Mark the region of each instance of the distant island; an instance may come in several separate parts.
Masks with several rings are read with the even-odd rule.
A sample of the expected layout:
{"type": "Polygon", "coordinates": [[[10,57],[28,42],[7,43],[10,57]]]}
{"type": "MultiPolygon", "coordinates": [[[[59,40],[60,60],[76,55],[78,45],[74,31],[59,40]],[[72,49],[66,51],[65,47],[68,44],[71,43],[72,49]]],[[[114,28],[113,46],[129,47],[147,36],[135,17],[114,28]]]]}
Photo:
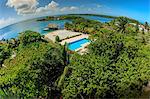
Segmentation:
{"type": "MultiPolygon", "coordinates": [[[[78,16],[85,16],[83,15],[90,16],[96,16],[106,18],[113,18],[114,19],[120,17],[118,16],[113,16],[107,15],[93,14],[68,14],[68,15],[54,16],[48,16],[44,18],[39,19],[36,21],[43,21],[54,20],[58,20],[71,19],[78,18],[78,16]],[[75,18],[75,16],[76,16],[76,17],[75,18]]],[[[139,21],[134,19],[128,18],[129,21],[135,23],[139,23],[139,21]]]]}

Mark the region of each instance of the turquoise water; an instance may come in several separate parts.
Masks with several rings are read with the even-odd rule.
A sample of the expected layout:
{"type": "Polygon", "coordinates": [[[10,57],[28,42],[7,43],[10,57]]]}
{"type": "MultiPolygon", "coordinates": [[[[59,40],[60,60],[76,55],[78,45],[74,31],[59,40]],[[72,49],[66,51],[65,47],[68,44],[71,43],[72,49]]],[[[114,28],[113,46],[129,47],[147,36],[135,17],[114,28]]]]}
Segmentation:
{"type": "Polygon", "coordinates": [[[61,28],[63,28],[65,23],[67,22],[71,22],[68,20],[63,20],[47,21],[35,21],[38,19],[31,19],[33,20],[28,20],[24,21],[14,24],[8,26],[1,29],[0,30],[0,40],[4,38],[5,39],[16,38],[20,32],[27,31],[25,30],[30,30],[38,32],[42,34],[45,34],[51,31],[43,31],[44,28],[50,23],[56,24],[61,28]]]}
{"type": "MultiPolygon", "coordinates": [[[[16,38],[20,32],[27,31],[25,30],[30,30],[38,32],[42,34],[43,35],[48,33],[49,32],[51,31],[43,31],[44,28],[50,23],[57,24],[60,28],[64,28],[64,24],[67,22],[72,22],[68,20],[62,20],[46,21],[35,21],[39,18],[34,18],[36,19],[32,19],[16,23],[8,26],[1,29],[0,30],[0,40],[4,38],[5,39],[16,38]]],[[[108,22],[112,20],[113,19],[107,18],[106,18],[95,16],[89,16],[83,15],[85,16],[81,16],[88,19],[95,20],[102,22],[108,22]]]]}
{"type": "Polygon", "coordinates": [[[85,38],[83,39],[81,39],[77,41],[70,43],[69,42],[68,48],[73,51],[74,51],[79,48],[80,48],[82,44],[84,44],[88,42],[89,42],[91,41],[85,38]]]}
{"type": "Polygon", "coordinates": [[[93,20],[96,20],[103,23],[108,22],[114,19],[112,18],[107,18],[96,16],[92,16],[82,15],[78,15],[81,17],[93,20]]]}

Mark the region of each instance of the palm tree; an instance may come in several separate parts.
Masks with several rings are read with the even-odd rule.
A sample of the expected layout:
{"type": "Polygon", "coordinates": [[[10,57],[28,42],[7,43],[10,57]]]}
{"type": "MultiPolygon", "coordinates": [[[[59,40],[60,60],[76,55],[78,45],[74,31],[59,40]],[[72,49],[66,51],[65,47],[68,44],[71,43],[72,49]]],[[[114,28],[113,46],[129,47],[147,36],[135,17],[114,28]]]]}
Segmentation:
{"type": "Polygon", "coordinates": [[[149,28],[148,27],[148,22],[145,22],[145,29],[149,28]]]}
{"type": "Polygon", "coordinates": [[[55,42],[60,42],[60,39],[58,35],[55,37],[55,42]]]}
{"type": "Polygon", "coordinates": [[[69,63],[69,54],[67,48],[68,44],[66,42],[63,47],[63,56],[64,60],[63,58],[64,64],[66,67],[69,63]]]}
{"type": "Polygon", "coordinates": [[[125,33],[126,25],[128,22],[127,18],[125,17],[120,17],[117,19],[118,23],[118,31],[122,33],[125,33]]]}
{"type": "Polygon", "coordinates": [[[136,32],[140,31],[139,30],[139,24],[137,22],[135,29],[136,27],[136,32]]]}
{"type": "Polygon", "coordinates": [[[145,22],[145,30],[146,28],[149,32],[149,27],[148,22],[145,22]]]}
{"type": "Polygon", "coordinates": [[[144,31],[144,27],[142,30],[142,34],[146,33],[144,31]]]}

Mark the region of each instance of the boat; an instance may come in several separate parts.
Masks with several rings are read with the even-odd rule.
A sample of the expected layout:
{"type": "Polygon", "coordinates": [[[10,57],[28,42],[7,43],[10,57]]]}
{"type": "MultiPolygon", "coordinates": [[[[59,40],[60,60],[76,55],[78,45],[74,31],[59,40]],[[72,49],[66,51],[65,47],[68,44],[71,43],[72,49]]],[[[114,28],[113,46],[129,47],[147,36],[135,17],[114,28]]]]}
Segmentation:
{"type": "Polygon", "coordinates": [[[50,29],[46,27],[47,28],[42,29],[45,31],[49,31],[50,29]]]}

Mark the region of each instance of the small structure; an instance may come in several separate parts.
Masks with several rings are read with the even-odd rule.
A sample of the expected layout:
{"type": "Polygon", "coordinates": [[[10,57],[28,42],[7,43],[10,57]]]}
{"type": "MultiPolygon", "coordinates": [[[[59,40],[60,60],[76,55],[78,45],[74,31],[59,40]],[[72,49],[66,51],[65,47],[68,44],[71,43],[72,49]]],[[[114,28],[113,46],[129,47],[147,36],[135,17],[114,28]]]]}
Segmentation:
{"type": "Polygon", "coordinates": [[[48,24],[48,26],[42,30],[46,31],[53,30],[58,30],[58,25],[56,24],[48,24]]]}

